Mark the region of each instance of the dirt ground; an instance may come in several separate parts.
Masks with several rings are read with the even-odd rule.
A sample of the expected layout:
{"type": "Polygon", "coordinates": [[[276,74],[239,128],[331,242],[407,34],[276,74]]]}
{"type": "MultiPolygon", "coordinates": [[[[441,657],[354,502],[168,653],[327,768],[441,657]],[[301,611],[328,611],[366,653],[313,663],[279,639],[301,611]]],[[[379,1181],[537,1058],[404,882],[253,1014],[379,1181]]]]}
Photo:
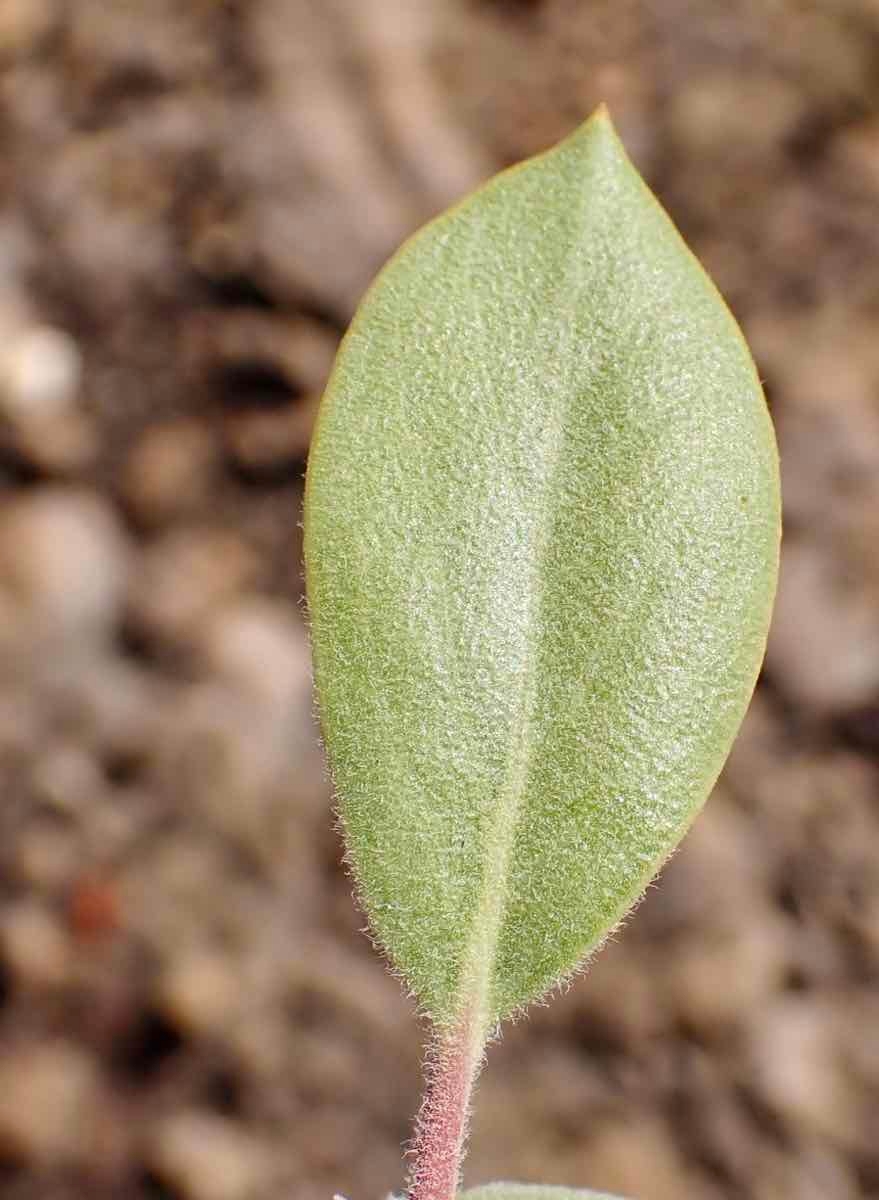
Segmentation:
{"type": "Polygon", "coordinates": [[[606,99],[631,152],[728,298],[749,335],[779,428],[787,509],[783,578],[767,666],[743,734],[706,813],[633,919],[584,979],[493,1046],[479,1090],[467,1182],[504,1178],[598,1186],[645,1200],[846,1200],[879,1196],[879,9],[876,0],[419,0],[0,0],[0,1192],[5,1200],[328,1200],[334,1192],[372,1200],[401,1185],[400,1151],[418,1101],[421,1030],[361,931],[332,823],[330,796],[313,725],[301,596],[299,509],[311,419],[337,343],[368,280],[406,234],[495,169],[550,144],[606,99]]]}

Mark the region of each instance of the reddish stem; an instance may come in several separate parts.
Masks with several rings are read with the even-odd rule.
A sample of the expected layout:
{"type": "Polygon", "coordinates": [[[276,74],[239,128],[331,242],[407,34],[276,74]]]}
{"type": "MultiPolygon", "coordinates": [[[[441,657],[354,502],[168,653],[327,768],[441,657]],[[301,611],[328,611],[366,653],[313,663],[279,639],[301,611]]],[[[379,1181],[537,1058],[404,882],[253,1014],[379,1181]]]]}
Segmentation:
{"type": "Polygon", "coordinates": [[[454,1033],[438,1040],[429,1058],[427,1086],[418,1117],[412,1152],[414,1162],[410,1178],[409,1200],[454,1200],[458,1190],[461,1165],[467,1134],[471,1096],[481,1054],[480,1049],[473,1044],[473,1031],[469,1020],[462,1023],[454,1033]]]}

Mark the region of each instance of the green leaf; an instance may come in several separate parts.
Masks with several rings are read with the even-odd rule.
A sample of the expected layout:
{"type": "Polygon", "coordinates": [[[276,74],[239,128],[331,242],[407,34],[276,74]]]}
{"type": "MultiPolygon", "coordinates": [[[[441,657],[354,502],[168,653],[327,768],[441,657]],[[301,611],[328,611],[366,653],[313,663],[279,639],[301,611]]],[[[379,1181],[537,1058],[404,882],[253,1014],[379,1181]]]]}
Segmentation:
{"type": "Polygon", "coordinates": [[[621,1200],[606,1193],[555,1186],[520,1184],[500,1182],[465,1190],[459,1194],[459,1200],[621,1200]]]}
{"type": "Polygon", "coordinates": [[[374,933],[440,1028],[469,1016],[483,1032],[574,969],[626,912],[681,837],[714,784],[742,718],[762,659],[776,576],[779,532],[777,457],[771,425],[752,361],[731,314],[628,159],[602,110],[558,147],[500,176],[416,235],[386,267],[362,304],[343,345],[320,412],[307,475],[305,546],[317,692],[353,868],[374,933]]]}

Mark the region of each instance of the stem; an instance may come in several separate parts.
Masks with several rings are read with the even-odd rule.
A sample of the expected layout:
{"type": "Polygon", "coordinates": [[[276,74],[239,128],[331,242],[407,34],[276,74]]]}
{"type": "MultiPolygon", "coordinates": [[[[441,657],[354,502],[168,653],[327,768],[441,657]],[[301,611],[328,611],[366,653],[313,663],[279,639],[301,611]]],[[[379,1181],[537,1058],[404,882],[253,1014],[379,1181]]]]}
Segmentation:
{"type": "Polygon", "coordinates": [[[458,1190],[461,1166],[468,1129],[471,1096],[482,1058],[482,1042],[474,1028],[474,1022],[468,1018],[451,1034],[438,1038],[429,1056],[427,1085],[418,1116],[412,1152],[413,1159],[408,1200],[454,1200],[458,1190]]]}

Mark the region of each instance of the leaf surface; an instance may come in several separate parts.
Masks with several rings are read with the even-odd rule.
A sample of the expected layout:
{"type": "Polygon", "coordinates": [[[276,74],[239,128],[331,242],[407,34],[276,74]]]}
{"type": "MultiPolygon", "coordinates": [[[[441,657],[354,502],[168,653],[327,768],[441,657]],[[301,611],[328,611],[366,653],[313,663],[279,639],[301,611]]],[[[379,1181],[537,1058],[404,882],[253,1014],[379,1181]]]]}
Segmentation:
{"type": "Polygon", "coordinates": [[[307,474],[305,552],[319,706],[354,872],[373,930],[428,1012],[445,1028],[469,1012],[483,1030],[549,988],[580,962],[626,912],[685,831],[714,783],[743,716],[762,658],[775,583],[779,535],[778,454],[754,366],[732,316],[627,157],[605,113],[600,112],[558,147],[501,175],[415,236],[387,266],[367,295],[344,342],[320,411],[307,474]]]}

